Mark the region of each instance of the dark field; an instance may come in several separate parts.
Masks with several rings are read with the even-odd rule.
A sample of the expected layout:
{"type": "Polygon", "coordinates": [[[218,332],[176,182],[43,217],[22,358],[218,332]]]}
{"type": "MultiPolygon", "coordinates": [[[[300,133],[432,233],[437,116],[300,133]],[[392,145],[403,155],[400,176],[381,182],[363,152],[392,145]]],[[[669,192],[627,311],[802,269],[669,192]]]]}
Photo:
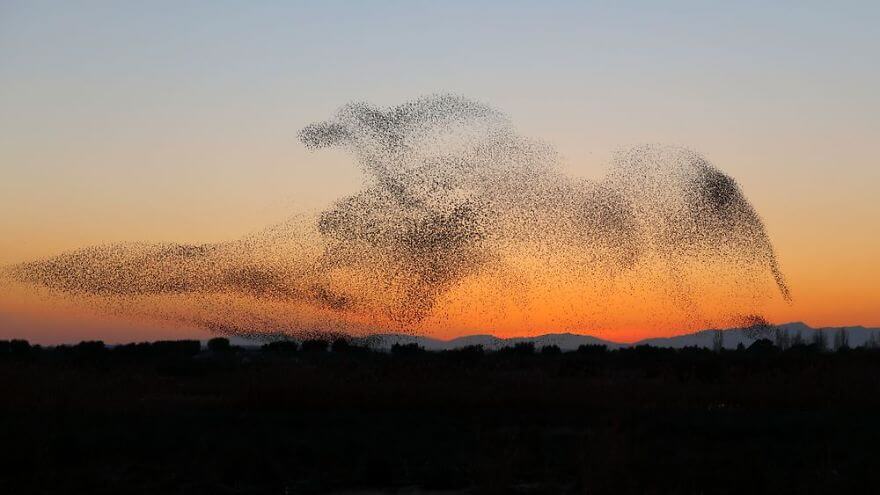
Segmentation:
{"type": "Polygon", "coordinates": [[[880,350],[858,349],[823,352],[815,346],[797,346],[782,352],[764,340],[746,350],[716,352],[696,349],[674,350],[642,347],[613,351],[591,346],[567,353],[525,346],[489,353],[476,348],[434,354],[401,346],[386,354],[337,343],[327,350],[313,341],[305,350],[292,345],[246,350],[213,343],[213,350],[199,351],[198,343],[171,343],[107,348],[95,343],[48,350],[0,341],[0,493],[169,493],[173,494],[398,493],[811,493],[874,492],[880,484],[880,350]]]}

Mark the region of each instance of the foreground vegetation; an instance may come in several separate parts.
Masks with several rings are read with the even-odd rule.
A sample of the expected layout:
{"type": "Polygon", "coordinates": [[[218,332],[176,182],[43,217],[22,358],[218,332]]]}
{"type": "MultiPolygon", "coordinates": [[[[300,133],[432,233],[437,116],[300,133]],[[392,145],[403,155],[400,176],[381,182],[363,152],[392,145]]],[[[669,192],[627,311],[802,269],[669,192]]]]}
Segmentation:
{"type": "Polygon", "coordinates": [[[736,351],[639,347],[612,351],[589,345],[572,352],[522,345],[489,353],[478,347],[433,353],[411,346],[396,346],[389,352],[372,351],[341,341],[278,342],[256,349],[236,348],[217,338],[204,350],[196,340],[109,347],[95,341],[68,347],[38,348],[21,341],[0,342],[0,493],[273,493],[316,493],[368,490],[409,493],[440,491],[468,493],[816,493],[863,492],[876,485],[880,434],[880,350],[864,348],[826,352],[819,343],[793,345],[783,351],[767,339],[736,351]]]}

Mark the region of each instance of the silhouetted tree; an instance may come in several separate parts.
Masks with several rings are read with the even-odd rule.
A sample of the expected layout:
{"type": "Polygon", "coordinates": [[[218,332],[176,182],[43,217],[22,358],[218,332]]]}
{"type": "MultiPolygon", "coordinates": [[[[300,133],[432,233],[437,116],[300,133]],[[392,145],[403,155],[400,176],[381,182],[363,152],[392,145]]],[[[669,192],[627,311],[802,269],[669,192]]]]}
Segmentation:
{"type": "Polygon", "coordinates": [[[9,342],[9,351],[11,355],[20,357],[28,354],[31,350],[31,346],[27,340],[14,339],[9,342]]]}
{"type": "Polygon", "coordinates": [[[231,349],[230,341],[226,338],[220,337],[216,337],[209,340],[207,344],[208,349],[212,352],[217,353],[229,352],[231,349]]]}
{"type": "Polygon", "coordinates": [[[535,346],[534,342],[519,342],[511,346],[507,346],[497,350],[502,354],[509,354],[519,356],[524,356],[533,355],[535,352],[535,346]]]}
{"type": "Polygon", "coordinates": [[[541,354],[547,356],[553,355],[557,355],[561,354],[561,350],[558,345],[546,345],[541,348],[541,354]]]}
{"type": "Polygon", "coordinates": [[[412,343],[404,344],[394,343],[390,349],[392,356],[411,356],[420,354],[426,351],[424,349],[416,343],[412,343]]]}
{"type": "Polygon", "coordinates": [[[337,338],[332,342],[331,347],[332,352],[337,353],[344,353],[350,351],[352,346],[349,341],[343,338],[337,338]]]}
{"type": "Polygon", "coordinates": [[[103,341],[82,341],[72,348],[78,352],[83,354],[88,353],[100,353],[106,350],[106,347],[103,341]]]}
{"type": "Polygon", "coordinates": [[[329,346],[328,341],[321,339],[310,339],[302,342],[301,349],[303,353],[322,353],[326,352],[329,346]]]}
{"type": "Polygon", "coordinates": [[[717,353],[722,351],[724,347],[724,338],[723,331],[720,329],[714,331],[713,336],[713,351],[717,353]]]}
{"type": "Polygon", "coordinates": [[[514,350],[517,354],[524,355],[530,355],[535,353],[535,342],[521,342],[514,345],[514,350]]]}
{"type": "Polygon", "coordinates": [[[774,336],[775,344],[779,349],[784,350],[788,349],[791,345],[791,338],[788,330],[784,330],[778,327],[775,328],[774,336]]]}
{"type": "Polygon", "coordinates": [[[261,349],[262,351],[281,355],[293,355],[299,350],[299,346],[296,342],[284,340],[285,341],[277,341],[264,344],[261,349]]]}
{"type": "Polygon", "coordinates": [[[78,361],[83,363],[90,362],[94,363],[104,357],[107,350],[103,341],[83,341],[70,348],[70,355],[78,361]]]}
{"type": "Polygon", "coordinates": [[[456,352],[466,354],[478,355],[482,356],[485,352],[483,345],[470,345],[459,348],[451,352],[456,352]]]}
{"type": "Polygon", "coordinates": [[[443,351],[442,354],[445,357],[461,363],[473,363],[483,358],[485,351],[482,345],[470,345],[459,348],[443,351]]]}
{"type": "Polygon", "coordinates": [[[201,349],[201,343],[197,340],[179,340],[177,341],[156,341],[151,344],[147,343],[135,344],[156,355],[190,357],[197,355],[201,349]]]}
{"type": "Polygon", "coordinates": [[[845,350],[849,349],[849,341],[848,334],[846,328],[840,328],[834,336],[834,350],[837,351],[845,350]]]}
{"type": "Polygon", "coordinates": [[[757,340],[750,345],[747,350],[750,354],[763,355],[770,355],[775,353],[778,349],[771,340],[764,338],[757,340]]]}
{"type": "Polygon", "coordinates": [[[608,349],[606,345],[594,344],[583,344],[578,347],[577,352],[578,354],[589,355],[601,355],[606,353],[608,349]]]}
{"type": "Polygon", "coordinates": [[[827,350],[828,346],[827,336],[823,330],[816,330],[813,335],[812,343],[816,348],[819,352],[823,352],[827,350]]]}

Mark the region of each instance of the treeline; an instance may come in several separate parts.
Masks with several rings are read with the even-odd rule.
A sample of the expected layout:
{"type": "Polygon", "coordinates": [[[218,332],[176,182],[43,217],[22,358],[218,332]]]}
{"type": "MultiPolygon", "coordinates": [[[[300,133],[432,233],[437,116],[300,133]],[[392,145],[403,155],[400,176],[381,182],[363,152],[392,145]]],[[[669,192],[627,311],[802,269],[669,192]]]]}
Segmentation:
{"type": "Polygon", "coordinates": [[[427,492],[502,494],[595,493],[873,493],[877,484],[876,453],[880,440],[880,348],[835,346],[830,331],[826,342],[792,342],[779,346],[773,334],[735,349],[582,346],[574,351],[526,342],[493,351],[479,346],[432,352],[411,343],[380,351],[347,339],[276,341],[260,347],[237,347],[226,338],[110,346],[95,341],[66,346],[43,347],[20,340],[0,342],[0,445],[0,493],[115,493],[239,494],[427,492]]]}
{"type": "Polygon", "coordinates": [[[537,346],[531,342],[523,342],[492,350],[476,345],[441,351],[427,350],[415,343],[393,345],[389,348],[379,349],[342,338],[332,339],[283,340],[267,343],[259,347],[245,347],[233,345],[226,337],[211,338],[204,346],[199,340],[157,341],[108,346],[103,341],[83,341],[74,345],[43,346],[33,345],[22,339],[0,340],[0,359],[45,357],[92,359],[111,357],[134,359],[171,358],[219,359],[264,357],[270,359],[319,356],[323,355],[371,357],[377,359],[422,357],[427,359],[448,358],[458,361],[475,361],[484,358],[532,357],[550,359],[563,356],[588,356],[593,358],[624,359],[697,358],[701,359],[746,357],[799,356],[838,354],[880,354],[880,340],[871,339],[861,346],[851,349],[845,329],[828,336],[825,332],[816,332],[808,342],[798,334],[792,336],[778,331],[769,338],[759,338],[748,346],[739,343],[736,349],[726,349],[723,344],[723,332],[716,334],[712,348],[700,347],[669,348],[644,345],[611,349],[604,345],[581,345],[575,350],[564,350],[556,345],[537,346]]]}
{"type": "MultiPolygon", "coordinates": [[[[808,346],[815,350],[823,352],[830,351],[847,350],[853,347],[861,347],[871,349],[880,348],[880,335],[876,332],[872,332],[861,346],[851,346],[849,331],[845,328],[816,330],[807,338],[799,331],[792,332],[787,329],[777,327],[767,326],[760,333],[766,340],[772,340],[774,346],[782,350],[786,350],[793,347],[800,348],[808,346]]],[[[725,331],[716,329],[713,334],[713,340],[712,347],[717,352],[724,348],[725,331]]]]}
{"type": "Polygon", "coordinates": [[[89,357],[97,357],[112,353],[114,355],[124,357],[159,357],[163,356],[192,357],[199,355],[203,351],[201,343],[197,340],[160,341],[108,346],[102,341],[83,341],[74,345],[62,345],[45,347],[37,344],[32,345],[26,340],[16,339],[14,340],[0,340],[0,358],[8,357],[66,356],[89,357]]]}

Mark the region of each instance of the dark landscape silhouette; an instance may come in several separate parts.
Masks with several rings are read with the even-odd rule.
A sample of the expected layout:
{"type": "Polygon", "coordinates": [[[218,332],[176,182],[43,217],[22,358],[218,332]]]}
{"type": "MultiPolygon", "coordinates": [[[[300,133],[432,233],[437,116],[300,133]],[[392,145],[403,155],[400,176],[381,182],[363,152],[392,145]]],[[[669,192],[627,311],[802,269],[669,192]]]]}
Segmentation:
{"type": "Polygon", "coordinates": [[[467,345],[431,352],[418,344],[347,339],[278,340],[258,346],[238,346],[221,336],[207,341],[167,341],[109,346],[97,341],[43,348],[23,340],[0,341],[0,413],[4,427],[0,432],[0,490],[4,493],[345,493],[750,493],[761,492],[836,493],[860,491],[876,484],[875,451],[880,442],[880,380],[880,329],[811,329],[797,325],[710,332],[713,347],[613,346],[581,343],[577,348],[519,340],[500,346],[467,345]],[[724,341],[740,342],[730,350],[724,341]]]}

